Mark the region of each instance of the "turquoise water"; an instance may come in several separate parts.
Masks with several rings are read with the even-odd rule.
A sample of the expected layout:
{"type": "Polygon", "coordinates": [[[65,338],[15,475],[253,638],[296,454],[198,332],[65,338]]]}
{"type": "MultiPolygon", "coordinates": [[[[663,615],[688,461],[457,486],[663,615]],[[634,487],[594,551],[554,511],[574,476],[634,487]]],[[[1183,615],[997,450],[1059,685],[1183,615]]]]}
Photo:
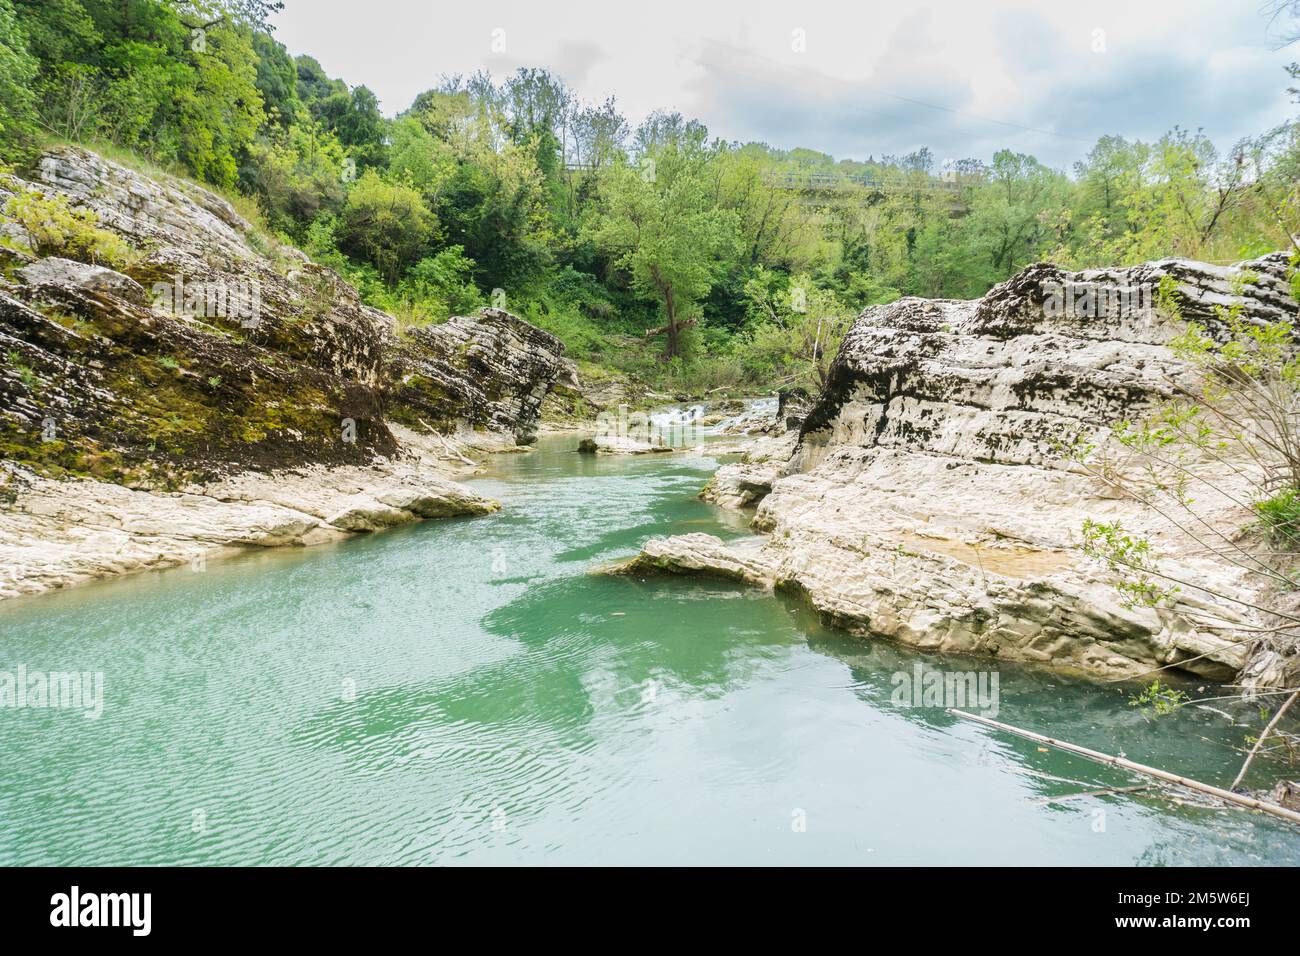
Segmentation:
{"type": "MultiPolygon", "coordinates": [[[[104,671],[103,715],[96,721],[69,710],[0,709],[0,864],[454,864],[459,863],[1300,864],[1300,830],[1243,812],[1177,805],[1168,793],[1106,795],[1044,804],[1047,797],[1141,782],[1127,774],[956,719],[937,709],[893,704],[894,674],[924,666],[976,671],[988,662],[942,660],[824,630],[795,602],[730,585],[681,579],[615,580],[586,574],[591,565],[630,554],[650,535],[696,531],[743,536],[743,521],[693,498],[716,462],[700,455],[623,459],[575,455],[573,438],[549,438],[533,454],[502,457],[475,486],[505,503],[495,516],[427,523],[317,549],[268,551],[220,563],[125,578],[0,605],[0,669],[104,671]]],[[[1209,711],[1191,708],[1151,723],[1126,702],[1130,691],[1001,664],[998,719],[1221,784],[1232,777],[1244,729],[1209,711]]]]}

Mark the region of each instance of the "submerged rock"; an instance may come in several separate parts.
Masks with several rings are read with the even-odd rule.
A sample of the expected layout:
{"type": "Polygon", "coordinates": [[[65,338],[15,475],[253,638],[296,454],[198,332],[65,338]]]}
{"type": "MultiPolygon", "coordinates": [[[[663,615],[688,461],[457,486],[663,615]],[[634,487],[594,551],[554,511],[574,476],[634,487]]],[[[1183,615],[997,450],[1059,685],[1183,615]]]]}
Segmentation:
{"type": "Polygon", "coordinates": [[[675,450],[668,445],[623,435],[599,435],[581,439],[576,450],[584,454],[606,454],[635,455],[670,452],[675,450]]]}
{"type": "MultiPolygon", "coordinates": [[[[1233,624],[1243,622],[1240,612],[1187,587],[1172,608],[1124,608],[1107,574],[1079,551],[1083,520],[1114,521],[1151,538],[1176,577],[1230,593],[1249,590],[1246,573],[1173,537],[1138,504],[1117,498],[1065,462],[1059,447],[1080,432],[1096,434],[1170,395],[1174,383],[1191,381],[1192,371],[1164,345],[1181,330],[1152,308],[1133,307],[1132,299],[1089,316],[1045,308],[1052,290],[1070,282],[1152,287],[1166,277],[1179,284],[1188,317],[1214,322],[1213,305],[1241,301],[1247,316],[1267,320],[1294,314],[1284,254],[1276,254],[1231,268],[1171,260],[1128,269],[1070,274],[1048,265],[1032,266],[977,301],[931,301],[913,298],[865,310],[847,335],[791,451],[778,459],[723,466],[704,495],[730,507],[758,503],[752,526],[768,535],[757,552],[689,536],[646,544],[639,567],[718,573],[801,592],[828,622],[865,635],[892,638],[917,647],[1047,664],[1106,677],[1136,676],[1166,663],[1212,679],[1232,680],[1251,664],[1233,624]],[[1259,277],[1252,285],[1233,286],[1245,269],[1259,277]],[[1207,623],[1206,609],[1226,626],[1207,623]]],[[[1241,510],[1232,500],[1203,497],[1197,505],[1219,515],[1241,510]]],[[[1287,668],[1254,665],[1262,683],[1278,682],[1287,668]]]]}

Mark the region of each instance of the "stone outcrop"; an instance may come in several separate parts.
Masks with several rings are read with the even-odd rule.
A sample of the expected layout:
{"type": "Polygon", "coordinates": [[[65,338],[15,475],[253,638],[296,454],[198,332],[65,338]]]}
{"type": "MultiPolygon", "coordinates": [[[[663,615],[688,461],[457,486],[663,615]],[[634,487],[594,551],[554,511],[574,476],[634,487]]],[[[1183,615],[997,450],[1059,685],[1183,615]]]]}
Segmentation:
{"type": "Polygon", "coordinates": [[[120,272],[48,257],[17,270],[19,282],[0,281],[0,353],[9,358],[0,372],[2,455],[51,471],[134,483],[179,484],[255,467],[278,468],[317,463],[360,464],[399,453],[388,421],[443,431],[466,427],[499,431],[527,441],[535,427],[542,396],[564,369],[559,340],[497,309],[478,317],[456,317],[441,326],[398,332],[391,317],[368,306],[335,273],[262,236],[217,195],[180,179],[152,179],[81,149],[66,147],[51,151],[38,162],[35,184],[11,180],[6,190],[34,189],[95,212],[100,224],[133,245],[139,258],[120,272]]]}
{"type": "Polygon", "coordinates": [[[312,466],[272,473],[247,472],[209,484],[175,492],[146,492],[111,483],[80,479],[53,481],[12,466],[0,466],[0,498],[9,486],[15,499],[0,507],[0,598],[36,593],[125,572],[160,569],[188,563],[200,567],[207,561],[249,548],[314,545],[355,533],[377,531],[422,519],[491,513],[500,505],[439,473],[434,466],[407,461],[368,466],[312,466]]]}
{"type": "MultiPolygon", "coordinates": [[[[1166,663],[1212,679],[1245,678],[1272,685],[1300,677],[1300,659],[1253,661],[1232,625],[1242,614],[1193,587],[1198,583],[1229,593],[1250,593],[1245,572],[1205,554],[1133,501],[1119,497],[1064,459],[1062,444],[1139,414],[1194,374],[1164,346],[1181,329],[1139,295],[1062,311],[1052,299],[1062,286],[1132,289],[1176,282],[1184,315],[1215,326],[1214,306],[1240,302],[1248,322],[1294,316],[1285,255],[1276,254],[1231,268],[1170,260],[1128,269],[1069,274],[1048,265],[1034,265],[977,301],[930,301],[912,298],[865,310],[850,330],[788,457],[723,467],[706,490],[706,497],[733,506],[757,504],[752,526],[767,537],[743,550],[697,534],[646,544],[636,568],[718,573],[801,593],[831,623],[865,635],[895,639],[921,648],[1041,663],[1110,678],[1137,676],[1166,663]],[[1115,521],[1153,541],[1167,571],[1188,582],[1171,608],[1124,607],[1108,573],[1080,552],[1081,526],[1088,520],[1115,521]]],[[[1227,497],[1201,496],[1198,507],[1241,528],[1253,517],[1227,497]]]]}
{"type": "Polygon", "coordinates": [[[786,430],[801,427],[812,405],[812,398],[805,389],[798,387],[779,391],[776,418],[778,425],[783,426],[786,430]]]}
{"type": "Polygon", "coordinates": [[[35,286],[51,286],[56,288],[70,286],[93,292],[105,292],[126,300],[138,303],[145,302],[145,290],[136,281],[125,275],[104,267],[52,256],[35,261],[31,264],[17,270],[17,274],[24,283],[35,286]]]}
{"type": "Polygon", "coordinates": [[[582,454],[636,455],[673,452],[675,448],[660,441],[646,440],[626,435],[609,434],[585,437],[580,440],[576,450],[582,454]]]}
{"type": "Polygon", "coordinates": [[[465,467],[467,446],[510,447],[532,440],[543,398],[554,381],[570,373],[558,339],[499,309],[432,327],[400,330],[390,316],[365,304],[340,276],[259,232],[218,195],[175,177],[142,174],[83,149],[59,146],[42,157],[27,178],[0,177],[0,208],[19,191],[93,212],[98,226],[124,242],[130,253],[112,268],[43,254],[18,221],[3,221],[0,263],[0,463],[7,466],[0,493],[5,535],[0,557],[0,595],[31,591],[123,569],[173,563],[196,549],[307,542],[339,533],[377,529],[421,517],[481,513],[496,506],[448,478],[465,467]],[[65,562],[52,535],[82,541],[65,562]]]}
{"type": "Polygon", "coordinates": [[[756,505],[771,492],[773,483],[783,474],[797,441],[798,430],[790,430],[781,435],[767,435],[750,438],[742,449],[740,461],[721,466],[714,474],[699,495],[704,500],[730,508],[743,508],[756,505]]]}
{"type": "Polygon", "coordinates": [[[557,380],[576,386],[572,365],[562,358],[563,344],[554,336],[500,309],[487,308],[477,317],[453,317],[443,324],[414,328],[393,341],[387,351],[388,416],[411,425],[426,421],[443,430],[454,424],[511,433],[521,445],[534,441],[543,400],[557,380]]]}

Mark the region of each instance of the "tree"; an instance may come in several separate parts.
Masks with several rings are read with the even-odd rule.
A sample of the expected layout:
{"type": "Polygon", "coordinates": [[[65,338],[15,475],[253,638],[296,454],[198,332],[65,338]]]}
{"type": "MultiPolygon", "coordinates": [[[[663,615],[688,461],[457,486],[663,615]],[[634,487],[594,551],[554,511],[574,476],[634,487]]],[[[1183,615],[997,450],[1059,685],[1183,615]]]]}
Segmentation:
{"type": "Polygon", "coordinates": [[[407,184],[386,182],[375,170],[367,170],[349,191],[341,216],[339,243],[342,250],[373,265],[389,283],[395,282],[401,270],[419,257],[437,223],[418,191],[407,184]]]}
{"type": "Polygon", "coordinates": [[[665,360],[682,355],[682,330],[698,321],[695,311],[736,246],[736,223],[733,211],[719,209],[710,196],[703,173],[703,158],[696,149],[667,146],[654,152],[654,174],[622,164],[612,167],[602,190],[606,205],[605,216],[596,233],[596,243],[613,257],[615,267],[627,273],[636,292],[657,298],[662,305],[665,324],[661,329],[647,330],[646,336],[666,335],[665,360]]]}
{"type": "Polygon", "coordinates": [[[256,85],[256,57],[253,51],[251,30],[219,22],[209,30],[203,50],[190,49],[194,73],[193,85],[187,84],[174,92],[175,123],[179,141],[178,151],[180,159],[199,176],[219,186],[232,187],[237,179],[237,158],[253,140],[262,122],[262,101],[256,85]]]}
{"type": "Polygon", "coordinates": [[[26,38],[19,24],[15,10],[9,0],[0,0],[0,158],[9,159],[26,158],[35,135],[36,116],[31,85],[37,73],[38,63],[27,50],[26,38]]]}
{"type": "Polygon", "coordinates": [[[561,79],[544,69],[521,68],[504,83],[499,99],[505,113],[509,135],[514,142],[522,144],[540,133],[548,133],[558,145],[565,146],[567,124],[574,98],[572,93],[561,79]]]}
{"type": "Polygon", "coordinates": [[[302,105],[297,94],[297,69],[293,59],[282,44],[266,33],[258,32],[253,34],[253,44],[257,59],[256,84],[262,99],[268,122],[275,123],[287,130],[298,118],[302,105]]]}
{"type": "Polygon", "coordinates": [[[340,209],[344,200],[345,157],[337,139],[304,116],[286,132],[275,126],[248,148],[248,161],[240,169],[240,183],[243,188],[256,195],[271,227],[302,239],[309,224],[325,213],[333,213],[340,209]]]}
{"type": "Polygon", "coordinates": [[[361,167],[378,167],[384,164],[384,144],[387,124],[380,110],[377,98],[366,86],[358,86],[349,91],[336,91],[325,97],[312,102],[310,108],[313,115],[324,127],[334,133],[361,167]]]}
{"type": "Polygon", "coordinates": [[[300,55],[294,60],[297,76],[296,85],[298,93],[303,103],[310,107],[319,100],[323,100],[336,93],[348,93],[347,85],[343,81],[330,78],[318,62],[312,56],[300,55]]]}
{"type": "Polygon", "coordinates": [[[812,221],[801,213],[798,192],[773,188],[767,181],[763,160],[751,150],[721,149],[709,164],[713,192],[720,207],[735,210],[741,247],[740,260],[747,268],[763,265],[797,271],[809,267],[822,250],[812,221]]]}
{"type": "Polygon", "coordinates": [[[624,155],[624,147],[629,134],[629,128],[626,120],[618,110],[614,98],[610,97],[598,106],[584,105],[575,110],[571,119],[572,161],[596,169],[607,165],[624,155]]]}
{"type": "Polygon", "coordinates": [[[986,183],[972,193],[969,227],[974,235],[973,245],[985,258],[994,281],[1000,281],[1037,259],[1051,237],[1050,222],[1065,206],[1067,181],[1064,176],[1045,167],[1032,156],[1002,150],[995,154],[986,183]]]}
{"type": "Polygon", "coordinates": [[[680,113],[657,110],[650,114],[637,130],[634,137],[634,150],[638,156],[647,156],[659,149],[667,147],[688,151],[697,150],[703,147],[708,137],[707,128],[697,120],[686,120],[680,113]]]}

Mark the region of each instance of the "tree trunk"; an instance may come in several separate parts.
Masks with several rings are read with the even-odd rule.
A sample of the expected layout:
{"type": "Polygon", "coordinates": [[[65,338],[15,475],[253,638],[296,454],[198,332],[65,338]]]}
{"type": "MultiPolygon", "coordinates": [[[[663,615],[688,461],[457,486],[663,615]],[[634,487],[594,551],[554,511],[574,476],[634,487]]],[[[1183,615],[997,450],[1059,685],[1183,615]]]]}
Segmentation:
{"type": "Polygon", "coordinates": [[[670,287],[665,293],[667,343],[664,355],[665,360],[670,360],[680,354],[680,331],[677,321],[675,302],[673,292],[670,287]]]}

